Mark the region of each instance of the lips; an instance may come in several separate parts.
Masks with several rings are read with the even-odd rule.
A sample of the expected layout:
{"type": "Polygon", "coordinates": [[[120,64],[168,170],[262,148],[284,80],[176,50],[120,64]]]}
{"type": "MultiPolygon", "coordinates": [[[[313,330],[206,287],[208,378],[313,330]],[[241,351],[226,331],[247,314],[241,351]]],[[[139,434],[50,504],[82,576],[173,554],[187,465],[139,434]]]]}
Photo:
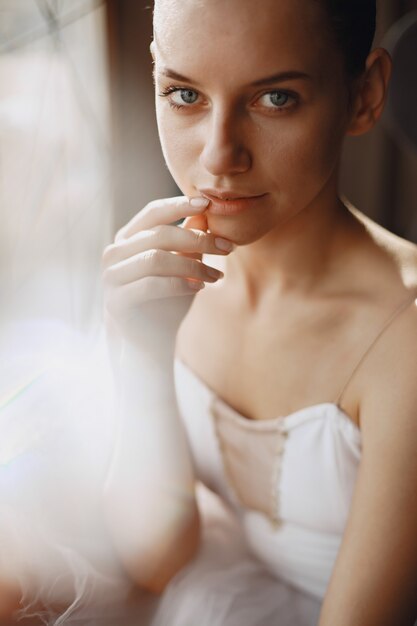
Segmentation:
{"type": "Polygon", "coordinates": [[[266,194],[250,194],[252,193],[229,191],[225,190],[223,191],[211,189],[200,189],[200,193],[205,197],[211,200],[215,201],[222,200],[224,201],[240,199],[247,199],[259,197],[266,194]]]}
{"type": "Polygon", "coordinates": [[[267,194],[256,195],[245,192],[228,191],[224,190],[200,189],[200,194],[210,200],[210,204],[208,207],[207,212],[212,214],[228,216],[237,214],[249,208],[256,206],[267,194]]]}

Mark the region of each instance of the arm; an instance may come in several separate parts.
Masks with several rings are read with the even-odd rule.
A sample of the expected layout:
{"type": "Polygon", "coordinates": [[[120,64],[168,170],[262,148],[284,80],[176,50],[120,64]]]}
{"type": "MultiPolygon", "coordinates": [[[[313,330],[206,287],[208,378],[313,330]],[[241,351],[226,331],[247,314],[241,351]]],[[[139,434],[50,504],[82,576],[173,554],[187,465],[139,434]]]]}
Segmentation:
{"type": "Polygon", "coordinates": [[[117,386],[117,402],[115,408],[119,424],[116,446],[105,490],[105,506],[110,528],[117,548],[126,568],[138,585],[157,592],[162,591],[167,582],[192,558],[198,546],[199,518],[194,492],[194,477],[185,432],[178,414],[174,384],[173,366],[177,331],[191,304],[196,291],[189,285],[199,288],[206,282],[215,282],[221,274],[213,278],[208,267],[201,262],[203,253],[227,254],[216,249],[214,236],[206,232],[207,222],[202,213],[208,202],[204,200],[196,207],[183,197],[152,202],[140,212],[117,234],[115,243],[106,249],[103,256],[106,315],[109,335],[117,386]],[[187,216],[183,229],[171,224],[187,216]]]}
{"type": "Polygon", "coordinates": [[[378,388],[362,395],[361,412],[363,451],[350,515],[342,544],[322,608],[319,626],[412,626],[417,616],[417,388],[415,378],[417,359],[417,314],[413,309],[395,337],[391,337],[391,346],[380,344],[369,362],[370,370],[377,374],[378,388]]]}
{"type": "Polygon", "coordinates": [[[199,518],[194,492],[194,477],[185,434],[177,410],[172,369],[173,353],[169,350],[165,358],[153,360],[125,342],[120,359],[117,405],[119,424],[116,447],[105,490],[107,517],[110,524],[117,548],[130,575],[139,585],[157,593],[162,591],[173,575],[193,557],[198,546],[199,534],[199,518]]]}

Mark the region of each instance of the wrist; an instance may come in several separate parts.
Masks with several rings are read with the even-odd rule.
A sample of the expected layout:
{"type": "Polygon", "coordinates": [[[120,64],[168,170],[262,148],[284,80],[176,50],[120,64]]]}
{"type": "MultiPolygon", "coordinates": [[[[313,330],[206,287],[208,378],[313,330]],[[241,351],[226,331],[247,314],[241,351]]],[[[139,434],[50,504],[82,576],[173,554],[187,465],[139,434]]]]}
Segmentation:
{"type": "Polygon", "coordinates": [[[175,355],[175,341],[166,342],[162,345],[145,346],[141,343],[133,342],[123,338],[121,341],[118,362],[121,371],[125,372],[128,371],[133,373],[137,370],[141,376],[151,375],[166,376],[173,377],[173,367],[175,355]]]}
{"type": "Polygon", "coordinates": [[[108,312],[106,312],[105,321],[106,336],[112,358],[118,363],[123,353],[126,354],[133,360],[139,360],[146,359],[158,363],[172,362],[174,357],[176,344],[176,333],[166,332],[161,328],[155,331],[150,329],[146,332],[133,332],[121,327],[108,312]]]}

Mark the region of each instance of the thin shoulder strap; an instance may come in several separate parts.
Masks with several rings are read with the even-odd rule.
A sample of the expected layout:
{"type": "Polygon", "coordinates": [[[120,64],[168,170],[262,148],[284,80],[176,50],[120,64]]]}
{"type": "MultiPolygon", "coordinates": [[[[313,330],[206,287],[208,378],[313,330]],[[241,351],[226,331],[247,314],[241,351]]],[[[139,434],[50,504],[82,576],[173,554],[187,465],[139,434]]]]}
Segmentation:
{"type": "Polygon", "coordinates": [[[383,334],[399,315],[409,307],[417,298],[417,290],[410,299],[410,297],[395,310],[384,324],[369,346],[362,355],[343,386],[335,403],[340,407],[342,399],[345,393],[347,388],[358,370],[379,339],[383,334]]]}

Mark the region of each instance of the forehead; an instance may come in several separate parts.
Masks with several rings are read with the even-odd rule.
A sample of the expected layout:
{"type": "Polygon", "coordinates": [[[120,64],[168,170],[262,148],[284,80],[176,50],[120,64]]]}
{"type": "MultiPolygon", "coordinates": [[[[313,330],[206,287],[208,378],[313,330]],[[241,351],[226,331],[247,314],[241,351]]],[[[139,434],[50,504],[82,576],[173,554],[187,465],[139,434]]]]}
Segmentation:
{"type": "Polygon", "coordinates": [[[329,58],[328,49],[329,44],[322,14],[317,0],[155,0],[154,29],[157,57],[167,66],[179,65],[173,69],[191,75],[194,68],[201,73],[202,66],[207,74],[221,70],[223,74],[234,73],[239,66],[239,75],[246,73],[250,76],[277,71],[281,69],[306,71],[316,75],[329,58]]]}

